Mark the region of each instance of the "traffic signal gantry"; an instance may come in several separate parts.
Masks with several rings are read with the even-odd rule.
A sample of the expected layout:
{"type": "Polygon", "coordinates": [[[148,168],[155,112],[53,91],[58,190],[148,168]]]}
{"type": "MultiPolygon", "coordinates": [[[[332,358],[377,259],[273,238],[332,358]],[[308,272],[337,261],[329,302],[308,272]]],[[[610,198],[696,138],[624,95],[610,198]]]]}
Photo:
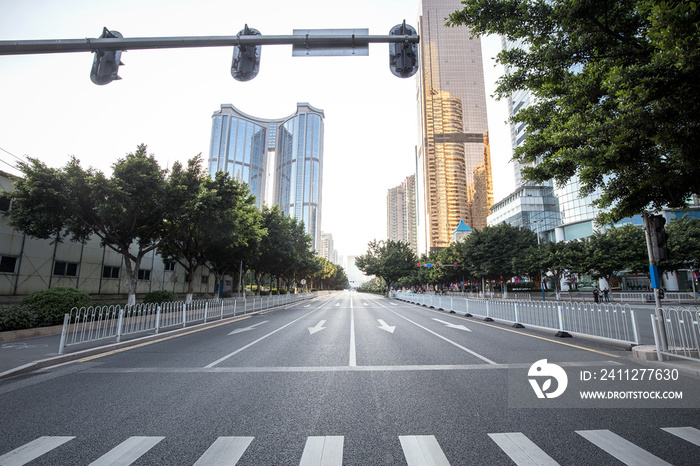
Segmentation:
{"type": "Polygon", "coordinates": [[[404,22],[392,28],[389,35],[369,35],[368,29],[349,29],[295,30],[292,36],[264,36],[257,30],[246,26],[235,36],[167,37],[155,38],[124,38],[120,32],[104,28],[100,38],[41,40],[20,40],[0,41],[0,55],[87,52],[95,53],[90,76],[93,83],[103,85],[121,79],[118,75],[119,66],[124,65],[121,61],[121,52],[129,50],[146,49],[234,46],[231,75],[238,81],[251,81],[259,72],[262,45],[293,45],[293,56],[355,56],[368,55],[368,43],[389,43],[389,64],[391,72],[397,77],[406,78],[413,76],[418,70],[418,48],[419,38],[415,29],[404,22]]]}

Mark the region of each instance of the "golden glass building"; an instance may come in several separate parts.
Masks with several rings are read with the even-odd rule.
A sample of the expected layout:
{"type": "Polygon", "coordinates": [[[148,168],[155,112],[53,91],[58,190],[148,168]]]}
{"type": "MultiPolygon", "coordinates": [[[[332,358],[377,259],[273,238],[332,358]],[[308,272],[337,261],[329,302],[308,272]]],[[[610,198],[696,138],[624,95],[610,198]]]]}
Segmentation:
{"type": "Polygon", "coordinates": [[[450,245],[452,233],[462,220],[472,228],[480,229],[486,226],[486,219],[493,201],[493,186],[491,170],[486,103],[480,39],[471,37],[467,27],[445,27],[445,17],[462,7],[460,0],[421,0],[418,32],[421,38],[420,58],[421,62],[418,83],[419,120],[421,139],[417,149],[417,193],[419,208],[418,240],[420,251],[438,250],[450,245]]]}

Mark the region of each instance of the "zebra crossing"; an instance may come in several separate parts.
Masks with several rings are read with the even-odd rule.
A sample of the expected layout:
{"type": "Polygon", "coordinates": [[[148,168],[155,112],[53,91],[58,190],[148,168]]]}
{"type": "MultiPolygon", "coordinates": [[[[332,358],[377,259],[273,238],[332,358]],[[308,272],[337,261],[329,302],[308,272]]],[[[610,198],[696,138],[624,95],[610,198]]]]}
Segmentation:
{"type": "MultiPolygon", "coordinates": [[[[576,434],[625,464],[638,466],[666,465],[670,464],[609,430],[577,430],[576,434]]],[[[521,432],[506,433],[488,433],[488,437],[518,466],[530,465],[550,466],[559,464],[521,432]]],[[[398,438],[408,466],[450,466],[449,462],[434,435],[405,435],[398,438]]],[[[321,466],[342,465],[343,459],[344,436],[313,436],[307,438],[299,466],[321,466]]],[[[232,437],[218,437],[194,464],[198,466],[220,466],[237,464],[253,441],[254,437],[232,437]]],[[[135,436],[129,438],[90,464],[90,466],[131,465],[165,438],[154,436],[135,436]]],[[[43,436],[0,456],[0,466],[19,466],[24,465],[55,449],[67,444],[77,437],[71,436],[43,436]]],[[[675,436],[700,448],[700,430],[693,427],[670,427],[660,429],[665,433],[675,436]]],[[[696,457],[700,452],[692,451],[691,456],[696,457]]]]}

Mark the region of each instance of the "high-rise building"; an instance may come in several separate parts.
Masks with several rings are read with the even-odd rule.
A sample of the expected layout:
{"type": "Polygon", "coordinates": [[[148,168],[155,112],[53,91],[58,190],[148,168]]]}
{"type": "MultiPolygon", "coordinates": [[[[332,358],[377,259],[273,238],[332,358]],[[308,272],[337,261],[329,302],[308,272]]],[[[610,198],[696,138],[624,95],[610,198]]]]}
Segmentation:
{"type": "Polygon", "coordinates": [[[212,117],[212,131],[208,169],[210,174],[225,170],[234,178],[247,183],[260,209],[264,205],[278,205],[282,212],[303,222],[307,233],[312,237],[312,249],[318,251],[320,247],[322,191],[324,116],[323,110],[316,109],[307,103],[298,103],[296,112],[290,116],[274,120],[258,118],[245,114],[230,104],[224,104],[212,117]]]}
{"type": "Polygon", "coordinates": [[[337,250],[335,249],[333,237],[331,233],[321,232],[321,241],[319,251],[319,256],[325,258],[330,262],[334,264],[339,264],[339,258],[337,250]]]}
{"type": "Polygon", "coordinates": [[[409,175],[399,186],[389,189],[387,193],[387,239],[395,241],[401,241],[409,244],[412,250],[417,253],[417,245],[416,230],[417,226],[416,209],[416,200],[415,175],[409,175]]]}
{"type": "Polygon", "coordinates": [[[450,245],[452,233],[462,219],[473,228],[483,228],[493,201],[493,186],[491,170],[485,90],[482,64],[481,45],[478,37],[472,37],[467,27],[445,27],[445,17],[462,7],[460,0],[421,0],[418,30],[421,40],[420,60],[421,65],[418,82],[419,122],[422,135],[417,150],[418,237],[418,251],[438,250],[450,245]]]}

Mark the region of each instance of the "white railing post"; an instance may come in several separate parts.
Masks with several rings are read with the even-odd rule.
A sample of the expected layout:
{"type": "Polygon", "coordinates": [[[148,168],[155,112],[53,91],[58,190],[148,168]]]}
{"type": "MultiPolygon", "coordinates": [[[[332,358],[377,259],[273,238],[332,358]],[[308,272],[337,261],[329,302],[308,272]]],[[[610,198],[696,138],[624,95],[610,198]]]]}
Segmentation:
{"type": "Polygon", "coordinates": [[[161,306],[159,305],[158,304],[156,316],[155,333],[158,334],[159,332],[160,324],[161,306]]]}
{"type": "Polygon", "coordinates": [[[205,302],[204,317],[204,323],[208,322],[207,321],[207,320],[208,302],[209,301],[205,302]]]}
{"type": "Polygon", "coordinates": [[[187,327],[186,326],[186,303],[183,303],[182,310],[182,312],[183,328],[187,327]]]}
{"type": "Polygon", "coordinates": [[[634,336],[634,343],[638,345],[639,343],[639,339],[638,334],[634,312],[631,308],[630,313],[631,317],[632,325],[634,336]]]}
{"type": "Polygon", "coordinates": [[[59,355],[63,355],[66,340],[70,321],[70,313],[69,315],[68,313],[64,315],[64,321],[61,336],[58,353],[59,355]]]}
{"type": "Polygon", "coordinates": [[[657,320],[655,314],[650,314],[651,322],[656,349],[657,355],[657,361],[663,361],[663,356],[661,350],[661,346],[659,340],[657,326],[657,320]]]}
{"type": "Polygon", "coordinates": [[[116,342],[119,343],[121,339],[122,331],[123,318],[124,314],[124,309],[120,308],[119,312],[117,333],[116,342]]]}
{"type": "Polygon", "coordinates": [[[564,331],[563,324],[563,319],[562,314],[561,305],[557,305],[558,316],[559,324],[559,330],[563,332],[564,331]]]}

